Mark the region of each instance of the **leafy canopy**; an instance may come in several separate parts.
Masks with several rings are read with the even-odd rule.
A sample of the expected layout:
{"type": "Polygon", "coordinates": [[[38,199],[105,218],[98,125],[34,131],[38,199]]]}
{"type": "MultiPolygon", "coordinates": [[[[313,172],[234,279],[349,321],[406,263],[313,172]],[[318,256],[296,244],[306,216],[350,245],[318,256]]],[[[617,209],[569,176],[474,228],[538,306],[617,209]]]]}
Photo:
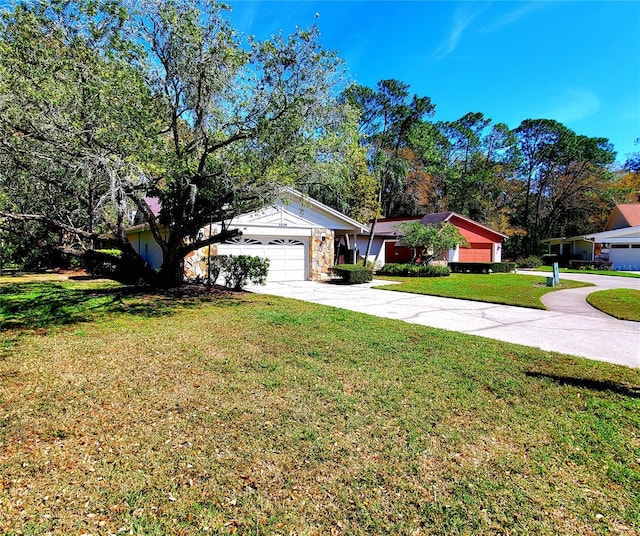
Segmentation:
{"type": "Polygon", "coordinates": [[[401,243],[402,245],[413,249],[413,262],[420,256],[421,261],[426,263],[437,258],[450,249],[454,249],[459,246],[467,246],[469,245],[456,226],[448,222],[437,224],[424,225],[419,222],[404,222],[395,226],[395,230],[401,235],[401,243]],[[421,252],[417,251],[421,248],[421,252]]]}

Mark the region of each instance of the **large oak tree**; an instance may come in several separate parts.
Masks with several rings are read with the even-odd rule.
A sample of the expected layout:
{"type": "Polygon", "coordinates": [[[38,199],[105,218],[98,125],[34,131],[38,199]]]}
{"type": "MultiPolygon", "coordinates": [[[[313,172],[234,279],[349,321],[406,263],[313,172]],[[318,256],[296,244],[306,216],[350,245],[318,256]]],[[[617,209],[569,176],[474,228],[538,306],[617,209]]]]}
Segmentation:
{"type": "Polygon", "coordinates": [[[227,221],[237,214],[260,207],[274,198],[281,183],[291,177],[282,174],[304,146],[314,142],[326,116],[340,61],[320,46],[316,27],[263,41],[238,36],[225,17],[225,7],[210,1],[163,0],[126,4],[116,0],[52,0],[42,3],[22,3],[3,13],[0,31],[0,160],[1,215],[5,223],[34,222],[63,233],[61,244],[87,249],[106,230],[135,265],[136,254],[127,242],[125,230],[133,210],[148,224],[163,253],[163,263],[155,282],[169,286],[181,281],[183,256],[191,250],[234,235],[223,227],[219,234],[199,241],[197,232],[210,221],[227,221]],[[158,218],[147,199],[160,198],[162,208],[158,218]]]}

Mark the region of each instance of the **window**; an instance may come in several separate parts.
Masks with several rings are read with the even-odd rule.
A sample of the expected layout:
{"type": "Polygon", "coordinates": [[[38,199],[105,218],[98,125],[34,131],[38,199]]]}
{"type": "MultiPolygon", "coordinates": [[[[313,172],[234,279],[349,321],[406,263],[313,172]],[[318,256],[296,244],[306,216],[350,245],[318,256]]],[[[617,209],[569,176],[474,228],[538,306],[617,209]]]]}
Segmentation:
{"type": "Polygon", "coordinates": [[[224,243],[228,244],[251,245],[260,245],[264,244],[260,241],[255,239],[239,237],[240,238],[234,238],[224,243]]]}
{"type": "Polygon", "coordinates": [[[299,246],[304,245],[304,243],[298,240],[294,239],[274,239],[270,241],[269,240],[269,245],[285,245],[292,246],[296,245],[299,246]]]}
{"type": "Polygon", "coordinates": [[[612,244],[611,247],[613,249],[629,249],[630,245],[631,244],[612,244]]]}

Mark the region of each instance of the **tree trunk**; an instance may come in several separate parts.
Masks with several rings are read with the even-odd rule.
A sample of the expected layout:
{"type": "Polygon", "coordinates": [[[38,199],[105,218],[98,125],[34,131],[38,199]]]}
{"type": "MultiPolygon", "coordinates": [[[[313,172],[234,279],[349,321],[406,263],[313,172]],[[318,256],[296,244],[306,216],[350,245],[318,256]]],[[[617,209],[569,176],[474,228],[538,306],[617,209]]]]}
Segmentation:
{"type": "Polygon", "coordinates": [[[378,219],[377,217],[373,219],[372,223],[365,253],[363,262],[363,266],[365,266],[366,267],[371,248],[374,236],[375,227],[378,219]]]}
{"type": "Polygon", "coordinates": [[[157,285],[161,288],[170,288],[180,286],[184,281],[184,259],[175,252],[169,251],[167,256],[165,256],[160,270],[157,275],[157,285]]]}

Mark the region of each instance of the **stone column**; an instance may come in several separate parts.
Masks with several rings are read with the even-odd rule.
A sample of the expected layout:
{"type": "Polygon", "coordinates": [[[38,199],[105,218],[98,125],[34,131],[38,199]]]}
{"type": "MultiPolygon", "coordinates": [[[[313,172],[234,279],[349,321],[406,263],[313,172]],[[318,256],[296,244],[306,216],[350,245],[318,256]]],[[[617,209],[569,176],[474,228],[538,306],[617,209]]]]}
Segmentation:
{"type": "Polygon", "coordinates": [[[312,228],[310,255],[310,280],[329,280],[332,267],[334,263],[334,231],[324,228],[312,228]]]}

